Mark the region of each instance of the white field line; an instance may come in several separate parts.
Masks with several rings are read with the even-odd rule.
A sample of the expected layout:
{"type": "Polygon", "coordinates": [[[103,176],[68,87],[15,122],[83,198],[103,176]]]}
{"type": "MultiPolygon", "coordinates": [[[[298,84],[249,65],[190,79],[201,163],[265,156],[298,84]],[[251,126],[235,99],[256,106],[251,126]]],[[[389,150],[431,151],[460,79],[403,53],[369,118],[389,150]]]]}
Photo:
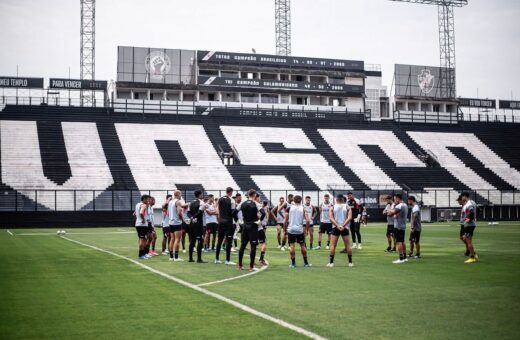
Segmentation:
{"type": "Polygon", "coordinates": [[[221,283],[239,279],[257,274],[267,269],[268,268],[268,264],[267,266],[263,266],[257,271],[250,272],[248,273],[233,277],[215,281],[203,283],[196,286],[200,287],[207,286],[221,283]]]}
{"type": "MultiPolygon", "coordinates": [[[[117,232],[110,232],[90,233],[84,233],[78,232],[80,233],[69,233],[69,235],[94,235],[113,234],[130,234],[135,232],[127,231],[123,232],[119,231],[117,232]]],[[[17,233],[16,236],[48,236],[57,235],[56,233],[17,233]]]]}
{"type": "Polygon", "coordinates": [[[8,231],[6,232],[12,236],[14,236],[12,232],[10,230],[6,230],[8,231]]]}
{"type": "Polygon", "coordinates": [[[229,304],[237,308],[256,316],[264,319],[313,339],[325,340],[325,338],[317,334],[285,321],[276,318],[245,305],[221,295],[210,291],[206,289],[173,276],[150,267],[141,262],[121,255],[104,249],[62,236],[61,238],[74,243],[126,260],[144,269],[189,288],[212,297],[229,304]]]}

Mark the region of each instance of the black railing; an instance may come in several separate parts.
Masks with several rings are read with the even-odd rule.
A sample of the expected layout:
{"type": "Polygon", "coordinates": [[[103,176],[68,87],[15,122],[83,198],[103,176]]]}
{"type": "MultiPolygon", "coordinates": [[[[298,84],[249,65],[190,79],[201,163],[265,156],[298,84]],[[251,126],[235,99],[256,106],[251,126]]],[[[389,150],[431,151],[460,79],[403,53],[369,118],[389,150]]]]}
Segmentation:
{"type": "MultiPolygon", "coordinates": [[[[173,194],[174,190],[39,190],[10,190],[0,190],[0,211],[10,212],[51,211],[131,211],[139,200],[142,194],[149,194],[156,198],[156,207],[159,208],[167,194],[173,194]]],[[[368,208],[380,208],[386,204],[384,197],[397,193],[401,193],[405,196],[413,195],[425,206],[441,208],[460,208],[456,200],[458,194],[467,190],[418,190],[380,189],[378,190],[351,190],[355,196],[363,201],[368,208]]],[[[468,192],[478,205],[511,206],[520,206],[520,191],[514,190],[509,191],[491,190],[473,190],[468,192]]],[[[321,191],[303,190],[266,190],[261,192],[263,200],[267,200],[272,204],[276,204],[280,197],[285,197],[289,194],[297,194],[311,197],[313,204],[321,204],[324,193],[329,193],[333,197],[337,194],[346,194],[349,190],[325,190],[321,191]]],[[[194,200],[193,189],[182,189],[182,195],[187,200],[194,200]]],[[[225,190],[206,190],[205,195],[212,194],[219,198],[225,194],[225,190]]]]}

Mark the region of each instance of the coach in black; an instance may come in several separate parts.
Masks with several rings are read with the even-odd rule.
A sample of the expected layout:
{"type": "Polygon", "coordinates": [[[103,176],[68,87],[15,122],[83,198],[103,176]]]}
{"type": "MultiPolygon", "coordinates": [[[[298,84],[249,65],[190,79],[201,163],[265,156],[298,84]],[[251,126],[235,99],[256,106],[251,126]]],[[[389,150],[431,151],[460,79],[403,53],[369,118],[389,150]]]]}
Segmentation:
{"type": "Polygon", "coordinates": [[[258,244],[258,232],[259,210],[255,201],[257,192],[252,189],[248,191],[248,200],[242,203],[239,209],[242,212],[244,224],[241,236],[241,244],[239,252],[239,269],[243,268],[242,263],[244,252],[246,247],[250,242],[250,265],[249,270],[254,271],[258,270],[254,266],[256,253],[256,249],[258,244]]]}
{"type": "Polygon", "coordinates": [[[222,197],[218,200],[219,223],[218,230],[218,237],[217,242],[215,264],[219,264],[222,263],[219,258],[222,245],[225,236],[227,241],[226,244],[226,264],[235,264],[230,261],[232,244],[234,232],[233,223],[233,215],[235,211],[235,203],[232,198],[233,194],[233,188],[229,187],[226,190],[226,195],[222,197]]]}

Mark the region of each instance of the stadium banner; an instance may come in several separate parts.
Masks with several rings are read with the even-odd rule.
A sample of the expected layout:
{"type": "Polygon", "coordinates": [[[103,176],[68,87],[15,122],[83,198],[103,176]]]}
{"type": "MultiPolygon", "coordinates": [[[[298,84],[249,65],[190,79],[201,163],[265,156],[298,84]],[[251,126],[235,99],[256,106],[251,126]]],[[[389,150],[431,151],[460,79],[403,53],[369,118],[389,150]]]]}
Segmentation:
{"type": "Polygon", "coordinates": [[[364,191],[364,195],[360,197],[360,202],[367,208],[379,208],[379,199],[378,194],[379,196],[379,191],[374,191],[366,190],[368,191],[364,191]]]}
{"type": "Polygon", "coordinates": [[[439,67],[396,64],[395,67],[395,95],[399,97],[408,97],[434,99],[451,99],[450,94],[455,94],[455,84],[452,84],[451,89],[443,87],[442,77],[447,77],[448,69],[439,67]]]}
{"type": "Polygon", "coordinates": [[[520,110],[520,101],[503,100],[499,100],[499,108],[502,109],[520,110]]]}
{"type": "Polygon", "coordinates": [[[459,98],[459,106],[463,107],[476,108],[485,108],[496,109],[496,100],[494,99],[486,99],[464,98],[459,98]]]}
{"type": "Polygon", "coordinates": [[[284,89],[310,91],[316,91],[342,94],[347,93],[356,93],[363,94],[364,90],[363,86],[340,84],[327,84],[306,82],[288,81],[276,80],[246,79],[219,77],[199,76],[198,79],[198,84],[204,86],[214,86],[240,88],[252,88],[275,89],[284,89]]]}
{"type": "Polygon", "coordinates": [[[49,88],[55,89],[78,90],[100,90],[107,91],[107,81],[99,80],[84,80],[76,79],[54,78],[49,78],[49,88]]]}
{"type": "Polygon", "coordinates": [[[44,78],[40,78],[18,77],[14,77],[0,76],[0,88],[37,88],[42,89],[44,86],[44,78]]]}
{"type": "Polygon", "coordinates": [[[215,51],[197,51],[197,59],[199,63],[211,63],[234,64],[257,66],[269,66],[293,68],[329,69],[334,70],[351,71],[364,72],[364,61],[343,60],[339,59],[312,58],[302,57],[283,56],[260,54],[235,53],[215,51]]]}

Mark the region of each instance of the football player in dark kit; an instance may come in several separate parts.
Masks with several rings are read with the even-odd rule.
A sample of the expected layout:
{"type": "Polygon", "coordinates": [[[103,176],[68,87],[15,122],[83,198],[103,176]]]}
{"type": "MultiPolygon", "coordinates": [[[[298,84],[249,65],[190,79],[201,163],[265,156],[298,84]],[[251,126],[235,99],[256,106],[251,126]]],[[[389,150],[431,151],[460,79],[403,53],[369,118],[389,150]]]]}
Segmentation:
{"type": "Polygon", "coordinates": [[[193,193],[196,199],[190,203],[188,212],[190,217],[189,232],[190,239],[189,248],[189,262],[194,262],[193,257],[193,252],[195,247],[195,243],[197,243],[197,263],[206,263],[202,259],[203,235],[203,215],[205,206],[202,200],[203,196],[203,192],[201,190],[197,190],[193,193]]]}
{"type": "Polygon", "coordinates": [[[255,201],[257,193],[252,189],[248,191],[248,200],[242,203],[239,208],[242,212],[244,224],[241,234],[241,245],[239,251],[239,269],[242,270],[243,268],[242,262],[244,253],[246,246],[250,243],[250,262],[249,271],[257,271],[258,269],[254,267],[259,235],[257,222],[264,218],[264,210],[261,211],[262,216],[258,216],[260,212],[255,201]]]}
{"type": "Polygon", "coordinates": [[[352,249],[362,249],[360,227],[360,223],[362,208],[358,199],[354,197],[350,191],[347,195],[348,199],[347,203],[352,211],[352,218],[351,229],[353,245],[352,249]]]}
{"type": "Polygon", "coordinates": [[[218,230],[218,234],[216,250],[215,264],[219,264],[222,263],[219,258],[222,245],[225,237],[227,241],[226,244],[226,259],[225,264],[230,265],[235,264],[230,261],[232,242],[234,233],[233,222],[233,217],[235,209],[235,201],[231,198],[233,195],[233,190],[230,186],[226,190],[226,195],[222,197],[218,200],[219,221],[218,230]]]}

